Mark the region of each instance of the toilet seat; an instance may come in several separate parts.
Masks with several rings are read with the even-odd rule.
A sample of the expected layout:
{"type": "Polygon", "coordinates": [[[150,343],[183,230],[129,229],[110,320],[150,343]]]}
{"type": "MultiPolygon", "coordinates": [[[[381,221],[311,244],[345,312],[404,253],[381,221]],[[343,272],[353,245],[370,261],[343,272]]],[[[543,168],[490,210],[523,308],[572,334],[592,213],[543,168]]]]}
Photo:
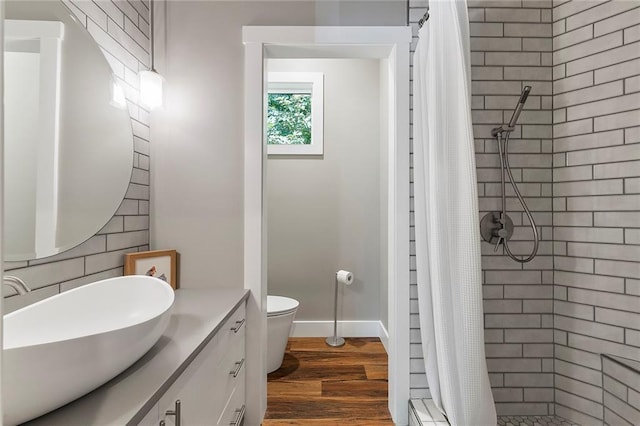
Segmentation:
{"type": "Polygon", "coordinates": [[[269,317],[285,315],[293,313],[298,309],[299,303],[297,300],[290,298],[281,296],[277,296],[267,295],[267,316],[269,317]]]}

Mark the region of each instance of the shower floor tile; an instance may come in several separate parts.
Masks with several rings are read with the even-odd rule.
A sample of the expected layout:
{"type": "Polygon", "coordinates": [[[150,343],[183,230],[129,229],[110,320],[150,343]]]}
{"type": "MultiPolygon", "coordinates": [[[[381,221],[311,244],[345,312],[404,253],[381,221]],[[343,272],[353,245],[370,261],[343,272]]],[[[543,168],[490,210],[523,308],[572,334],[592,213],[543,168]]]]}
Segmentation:
{"type": "MultiPolygon", "coordinates": [[[[412,400],[410,404],[410,426],[448,426],[449,424],[436,408],[434,403],[429,399],[416,400],[412,400]]],[[[497,422],[497,426],[581,426],[558,416],[512,416],[498,416],[497,422]]]]}
{"type": "Polygon", "coordinates": [[[581,426],[558,416],[498,416],[498,426],[569,426],[581,426]]]}

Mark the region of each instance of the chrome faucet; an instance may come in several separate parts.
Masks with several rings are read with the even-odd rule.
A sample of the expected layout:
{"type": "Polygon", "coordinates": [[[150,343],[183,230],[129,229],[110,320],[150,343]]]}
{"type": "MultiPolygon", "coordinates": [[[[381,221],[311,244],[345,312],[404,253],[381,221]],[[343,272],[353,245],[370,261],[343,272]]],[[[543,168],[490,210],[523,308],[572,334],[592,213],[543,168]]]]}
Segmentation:
{"type": "Polygon", "coordinates": [[[23,280],[15,276],[5,275],[3,278],[3,284],[12,287],[19,295],[23,295],[32,290],[26,285],[26,284],[23,280]]]}

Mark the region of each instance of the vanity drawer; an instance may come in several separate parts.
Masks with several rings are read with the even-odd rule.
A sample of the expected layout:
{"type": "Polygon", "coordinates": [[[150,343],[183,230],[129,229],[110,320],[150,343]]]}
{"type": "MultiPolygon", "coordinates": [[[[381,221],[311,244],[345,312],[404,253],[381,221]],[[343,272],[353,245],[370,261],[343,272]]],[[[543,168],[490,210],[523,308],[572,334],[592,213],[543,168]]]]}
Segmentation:
{"type": "Polygon", "coordinates": [[[228,342],[228,347],[226,353],[217,366],[213,381],[211,385],[215,393],[214,399],[221,402],[217,414],[221,415],[227,403],[234,391],[240,383],[244,384],[245,370],[246,368],[245,361],[244,330],[239,330],[238,335],[228,342]]]}
{"type": "Polygon", "coordinates": [[[218,344],[223,354],[226,350],[226,348],[230,347],[232,341],[241,339],[244,343],[244,331],[246,328],[246,313],[245,304],[243,303],[231,316],[223,325],[219,332],[217,334],[218,344]]]}
{"type": "Polygon", "coordinates": [[[224,409],[218,420],[217,425],[220,426],[240,426],[244,424],[245,402],[245,373],[243,368],[237,378],[236,386],[232,390],[224,409]]]}

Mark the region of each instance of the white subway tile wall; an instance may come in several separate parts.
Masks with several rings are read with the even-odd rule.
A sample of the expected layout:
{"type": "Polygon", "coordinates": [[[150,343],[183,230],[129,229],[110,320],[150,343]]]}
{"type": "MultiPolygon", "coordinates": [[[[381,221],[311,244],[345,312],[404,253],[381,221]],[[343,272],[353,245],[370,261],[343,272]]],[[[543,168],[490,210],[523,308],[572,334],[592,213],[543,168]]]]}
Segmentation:
{"type": "Polygon", "coordinates": [[[640,1],[633,0],[590,1],[554,1],[553,18],[554,113],[553,172],[554,221],[554,242],[556,246],[554,285],[556,290],[554,299],[555,349],[555,413],[582,424],[639,424],[640,412],[630,408],[631,402],[620,394],[620,389],[626,388],[607,366],[615,364],[605,359],[601,365],[599,354],[604,353],[640,359],[640,342],[636,338],[640,325],[640,300],[635,279],[640,278],[640,242],[636,237],[640,231],[640,201],[637,181],[640,174],[640,144],[637,136],[640,130],[640,99],[636,82],[640,77],[640,46],[635,35],[640,22],[640,1]]]}
{"type": "Polygon", "coordinates": [[[124,253],[146,250],[149,245],[149,114],[138,103],[138,71],[147,69],[149,62],[149,0],[63,0],[63,2],[88,30],[102,50],[115,75],[124,89],[131,118],[134,135],[134,166],[130,185],[124,200],[115,215],[98,233],[79,246],[52,257],[24,262],[5,262],[5,270],[24,279],[34,291],[27,297],[10,297],[5,300],[5,311],[10,311],[66,290],[98,280],[123,275],[124,253]]]}
{"type": "MultiPolygon", "coordinates": [[[[524,85],[532,85],[532,91],[509,145],[514,177],[536,219],[542,238],[538,258],[524,266],[508,258],[501,249],[495,254],[492,245],[482,242],[482,256],[486,351],[487,363],[498,413],[505,415],[553,415],[553,296],[552,191],[552,93],[553,89],[551,0],[535,1],[507,0],[503,1],[468,0],[470,22],[472,67],[472,118],[474,129],[480,215],[500,208],[500,167],[496,140],[490,136],[490,130],[509,120],[524,85]]],[[[420,343],[416,274],[413,269],[411,285],[411,398],[429,398],[420,343]]],[[[532,234],[526,217],[512,190],[507,187],[507,207],[515,225],[514,237],[510,246],[518,255],[528,254],[532,248],[532,234]]],[[[414,47],[417,40],[417,22],[426,10],[427,2],[410,0],[410,21],[414,31],[414,47]]],[[[415,257],[415,245],[412,241],[411,254],[415,257]]]]}

